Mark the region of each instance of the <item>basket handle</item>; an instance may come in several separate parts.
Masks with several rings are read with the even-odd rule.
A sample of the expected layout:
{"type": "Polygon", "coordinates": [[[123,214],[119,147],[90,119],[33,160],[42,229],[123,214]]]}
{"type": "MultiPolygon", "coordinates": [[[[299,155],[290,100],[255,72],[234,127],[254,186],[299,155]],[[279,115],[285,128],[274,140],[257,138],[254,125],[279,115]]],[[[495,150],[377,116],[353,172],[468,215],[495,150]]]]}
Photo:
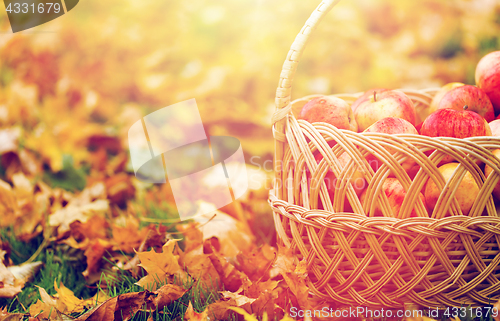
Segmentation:
{"type": "Polygon", "coordinates": [[[272,118],[272,123],[274,124],[284,119],[291,110],[291,88],[296,69],[307,42],[311,34],[325,15],[341,0],[323,0],[317,8],[313,12],[300,31],[293,42],[283,65],[277,90],[275,102],[276,106],[276,111],[272,118]]]}
{"type": "MultiPolygon", "coordinates": [[[[275,160],[274,158],[275,179],[281,183],[281,162],[283,158],[283,151],[286,140],[284,132],[286,116],[291,112],[291,89],[293,80],[297,66],[306,44],[310,36],[320,21],[340,0],[323,0],[313,12],[293,42],[283,65],[277,90],[275,100],[276,110],[272,117],[273,131],[273,135],[275,139],[275,160]]],[[[275,196],[281,197],[279,189],[274,190],[279,194],[275,196]]]]}

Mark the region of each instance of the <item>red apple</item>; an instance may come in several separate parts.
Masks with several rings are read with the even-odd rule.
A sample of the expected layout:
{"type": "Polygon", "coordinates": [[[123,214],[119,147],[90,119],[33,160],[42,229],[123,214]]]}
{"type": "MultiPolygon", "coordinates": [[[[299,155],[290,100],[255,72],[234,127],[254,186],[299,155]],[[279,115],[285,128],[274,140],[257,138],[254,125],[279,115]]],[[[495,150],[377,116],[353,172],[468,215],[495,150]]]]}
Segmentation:
{"type": "Polygon", "coordinates": [[[341,99],[336,97],[321,96],[313,99],[304,105],[301,110],[298,119],[302,119],[311,123],[318,122],[326,122],[340,129],[348,129],[356,132],[358,128],[354,117],[351,108],[348,103],[341,99]]]}
{"type": "Polygon", "coordinates": [[[443,96],[438,105],[438,109],[449,108],[457,110],[463,110],[464,106],[468,106],[467,110],[475,112],[484,117],[487,122],[489,122],[495,119],[495,115],[493,107],[489,98],[480,88],[469,85],[464,85],[452,89],[443,96]]]}
{"type": "MultiPolygon", "coordinates": [[[[438,109],[439,102],[440,102],[444,95],[453,89],[462,86],[466,85],[465,84],[458,82],[453,82],[445,85],[441,87],[441,88],[434,96],[427,110],[429,112],[422,118],[422,122],[429,115],[438,109]]],[[[418,120],[417,123],[418,125],[418,120]]]]}
{"type": "Polygon", "coordinates": [[[357,109],[358,106],[364,103],[370,99],[370,96],[373,96],[374,94],[378,95],[382,92],[387,91],[389,91],[389,89],[381,88],[375,88],[373,89],[367,90],[366,92],[355,101],[353,103],[351,106],[351,108],[353,112],[357,109]]]}
{"type": "Polygon", "coordinates": [[[379,93],[375,93],[368,97],[369,99],[359,104],[355,110],[354,115],[358,124],[358,130],[363,131],[379,120],[388,117],[395,117],[404,119],[408,121],[413,125],[415,125],[416,114],[414,105],[410,98],[400,91],[392,90],[387,90],[379,93]]]}
{"type": "MultiPolygon", "coordinates": [[[[376,122],[363,132],[375,132],[389,134],[413,134],[418,135],[416,128],[408,121],[400,118],[392,117],[386,117],[376,122]]],[[[370,154],[365,158],[370,165],[375,172],[384,163],[374,156],[374,155],[370,154]]],[[[409,170],[411,168],[415,165],[415,161],[413,159],[409,158],[402,163],[402,165],[405,170],[409,170]]],[[[389,147],[387,149],[391,154],[395,154],[397,151],[389,147]]]]}
{"type": "Polygon", "coordinates": [[[479,62],[476,68],[475,73],[475,77],[476,85],[484,91],[488,96],[494,108],[496,114],[500,114],[500,51],[496,51],[488,54],[483,57],[479,62]]]}
{"type": "Polygon", "coordinates": [[[427,117],[421,128],[421,135],[433,137],[446,137],[465,138],[475,136],[491,136],[491,130],[487,122],[483,117],[476,113],[468,110],[468,107],[464,106],[463,110],[457,110],[449,108],[439,109],[427,117]]]}
{"type": "MultiPolygon", "coordinates": [[[[420,133],[422,135],[433,137],[446,137],[465,138],[475,136],[491,136],[491,130],[489,125],[483,117],[476,113],[468,110],[467,105],[461,110],[457,110],[449,108],[439,109],[427,117],[427,118],[422,125],[420,133]]],[[[452,156],[446,155],[440,162],[438,166],[454,161],[452,156]]],[[[429,151],[424,154],[429,155],[433,152],[429,151]]],[[[475,162],[479,165],[480,161],[478,160],[475,162]]]]}
{"type": "MultiPolygon", "coordinates": [[[[389,177],[385,179],[382,185],[382,189],[386,196],[387,196],[392,216],[390,217],[401,218],[400,213],[402,205],[407,193],[401,184],[398,179],[389,177]]],[[[378,202],[375,208],[374,216],[383,216],[379,203],[378,202]]],[[[366,189],[360,198],[362,204],[364,205],[367,200],[366,189]]],[[[425,208],[425,199],[423,194],[419,192],[419,196],[425,208]]],[[[410,217],[416,217],[418,216],[414,208],[410,213],[410,217]]],[[[379,202],[380,199],[376,200],[373,200],[379,202]]],[[[369,208],[365,210],[369,210],[369,208]]]]}

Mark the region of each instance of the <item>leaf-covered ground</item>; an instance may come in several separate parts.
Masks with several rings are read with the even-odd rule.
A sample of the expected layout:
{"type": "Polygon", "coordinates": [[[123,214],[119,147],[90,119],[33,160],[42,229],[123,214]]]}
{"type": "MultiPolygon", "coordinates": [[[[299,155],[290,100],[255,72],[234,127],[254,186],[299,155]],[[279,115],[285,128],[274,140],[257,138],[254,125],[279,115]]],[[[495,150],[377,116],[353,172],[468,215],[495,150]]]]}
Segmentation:
{"type": "MultiPolygon", "coordinates": [[[[0,9],[0,320],[41,319],[116,320],[128,319],[147,320],[266,319],[286,319],[290,309],[336,308],[330,303],[318,302],[308,296],[306,266],[276,244],[272,214],[266,200],[272,174],[273,141],[270,122],[275,88],[287,50],[316,3],[304,1],[154,1],[81,1],[69,14],[29,31],[11,34],[6,14],[0,9]],[[209,216],[180,222],[169,184],[144,184],[134,177],[129,158],[127,131],[134,122],[154,110],[195,97],[208,134],[238,137],[246,154],[251,187],[244,197],[209,216]]],[[[307,46],[294,83],[294,97],[317,93],[357,92],[376,87],[431,87],[454,81],[473,83],[474,66],[484,53],[500,49],[500,5],[493,0],[445,1],[354,0],[341,2],[327,17],[307,46]]]]}

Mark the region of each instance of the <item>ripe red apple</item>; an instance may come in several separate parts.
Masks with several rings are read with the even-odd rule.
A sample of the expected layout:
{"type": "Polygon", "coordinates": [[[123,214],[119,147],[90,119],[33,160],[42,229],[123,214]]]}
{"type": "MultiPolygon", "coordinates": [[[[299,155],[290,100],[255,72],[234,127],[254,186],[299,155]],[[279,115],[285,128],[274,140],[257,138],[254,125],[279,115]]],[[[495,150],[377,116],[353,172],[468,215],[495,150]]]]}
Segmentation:
{"type": "MultiPolygon", "coordinates": [[[[420,133],[422,135],[433,137],[447,137],[464,138],[476,136],[491,136],[491,130],[489,125],[483,117],[476,113],[468,110],[467,105],[461,110],[457,110],[449,108],[439,109],[427,117],[427,118],[422,125],[420,133]]],[[[438,166],[454,161],[452,156],[446,155],[448,156],[443,157],[438,166]]],[[[433,151],[428,151],[424,153],[429,156],[433,151]]],[[[479,165],[481,162],[478,160],[475,162],[479,165]]]]}
{"type": "Polygon", "coordinates": [[[355,110],[354,115],[358,124],[358,130],[363,131],[379,120],[388,117],[395,117],[404,119],[408,121],[413,125],[415,125],[416,114],[414,105],[410,98],[401,91],[392,90],[388,90],[372,94],[368,99],[357,106],[355,110]]]}
{"type": "Polygon", "coordinates": [[[427,110],[429,112],[422,118],[422,122],[429,115],[438,109],[439,102],[440,102],[444,95],[453,89],[462,86],[466,85],[465,84],[458,82],[453,82],[445,85],[441,87],[441,88],[434,96],[427,110]]]}
{"type": "Polygon", "coordinates": [[[464,85],[452,89],[443,96],[438,105],[438,109],[449,108],[457,110],[463,110],[464,106],[468,106],[467,110],[475,112],[482,116],[488,122],[489,122],[495,119],[495,115],[493,107],[489,98],[480,88],[469,85],[464,85]]]}
{"type": "Polygon", "coordinates": [[[358,128],[350,106],[346,101],[336,97],[321,96],[313,99],[304,105],[301,110],[298,119],[302,119],[311,123],[318,122],[326,122],[340,129],[348,129],[356,132],[358,128]]]}
{"type": "Polygon", "coordinates": [[[463,110],[457,110],[449,108],[439,109],[427,117],[421,128],[421,135],[424,135],[432,137],[446,137],[465,138],[475,136],[491,136],[491,130],[488,124],[484,118],[475,112],[469,111],[467,106],[463,106],[463,110]]]}
{"type": "MultiPolygon", "coordinates": [[[[409,122],[401,118],[391,117],[386,117],[376,122],[363,132],[375,132],[389,134],[413,134],[418,135],[416,128],[409,122]]],[[[383,162],[371,154],[366,157],[366,159],[374,171],[377,171],[383,163],[383,162]]],[[[415,162],[413,159],[409,158],[402,163],[402,167],[406,170],[408,170],[414,166],[415,162]]],[[[394,155],[397,151],[395,149],[388,147],[387,151],[394,155]]]]}
{"type": "MultiPolygon", "coordinates": [[[[349,182],[352,186],[357,196],[359,196],[365,188],[367,184],[362,170],[354,163],[350,165],[355,167],[354,171],[349,178],[349,182]]],[[[324,178],[325,183],[331,200],[333,202],[336,190],[343,187],[340,186],[341,182],[337,178],[330,167],[324,178]]],[[[340,165],[342,169],[349,165],[351,158],[348,154],[344,152],[338,158],[340,165]]],[[[353,212],[352,207],[348,200],[347,194],[344,199],[344,210],[347,212],[353,212]]],[[[323,159],[323,155],[317,151],[314,156],[317,163],[319,164],[323,159]]],[[[320,200],[319,208],[324,210],[324,208],[320,200]]],[[[310,181],[309,184],[310,187],[310,181]]]]}
{"type": "MultiPolygon", "coordinates": [[[[476,198],[479,193],[479,188],[470,172],[467,172],[460,183],[454,196],[455,196],[463,215],[468,215],[476,198]]],[[[424,194],[428,209],[432,212],[437,204],[441,191],[430,177],[425,185],[424,194]]],[[[441,166],[438,169],[444,178],[445,182],[451,179],[456,169],[459,165],[459,163],[452,162],[441,166]]],[[[448,211],[444,216],[449,216],[448,211]]]]}
{"type": "MultiPolygon", "coordinates": [[[[400,213],[402,205],[407,193],[401,184],[398,179],[389,177],[385,179],[382,185],[382,189],[387,197],[392,213],[391,217],[400,218],[400,213]]],[[[380,204],[378,200],[373,200],[378,202],[375,208],[374,216],[383,216],[381,209],[380,204]]],[[[366,189],[362,194],[360,198],[361,203],[364,205],[367,200],[366,189]]],[[[419,192],[419,196],[425,208],[426,201],[423,194],[419,192]]],[[[410,217],[416,217],[418,216],[414,208],[410,213],[410,217]]]]}
{"type": "Polygon", "coordinates": [[[364,103],[370,99],[370,96],[377,95],[378,95],[382,92],[387,91],[389,91],[389,89],[383,88],[376,88],[368,90],[366,92],[355,101],[353,103],[351,106],[352,111],[354,112],[357,108],[360,105],[364,103]]]}
{"type": "Polygon", "coordinates": [[[479,62],[476,68],[475,73],[475,77],[476,85],[484,91],[488,96],[494,108],[496,114],[500,114],[500,51],[496,51],[488,54],[483,57],[479,62]]]}

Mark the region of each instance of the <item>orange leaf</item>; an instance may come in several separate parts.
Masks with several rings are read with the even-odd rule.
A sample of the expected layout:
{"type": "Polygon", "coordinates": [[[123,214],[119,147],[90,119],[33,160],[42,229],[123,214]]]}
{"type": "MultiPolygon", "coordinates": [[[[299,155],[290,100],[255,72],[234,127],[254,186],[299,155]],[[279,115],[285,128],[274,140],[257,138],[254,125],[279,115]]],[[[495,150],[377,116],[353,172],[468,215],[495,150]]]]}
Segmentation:
{"type": "Polygon", "coordinates": [[[141,264],[139,265],[147,271],[148,275],[140,279],[136,284],[145,287],[152,289],[156,289],[158,282],[172,283],[174,274],[182,279],[184,279],[186,275],[179,265],[178,260],[179,256],[172,253],[178,240],[174,239],[168,241],[163,247],[163,253],[157,253],[153,250],[146,252],[142,252],[138,253],[141,264]]]}
{"type": "Polygon", "coordinates": [[[196,312],[193,307],[191,302],[190,300],[189,305],[184,315],[184,320],[187,321],[204,321],[209,320],[207,315],[207,311],[206,308],[203,312],[199,313],[196,312]]]}
{"type": "Polygon", "coordinates": [[[208,253],[209,257],[223,284],[226,289],[232,292],[236,292],[243,284],[249,284],[250,282],[247,276],[243,273],[239,271],[220,254],[221,253],[216,252],[209,240],[204,241],[204,252],[208,253]]]}
{"type": "Polygon", "coordinates": [[[154,299],[154,303],[158,311],[162,311],[163,309],[174,301],[182,297],[187,291],[187,290],[177,285],[173,284],[168,284],[161,287],[156,291],[154,292],[158,296],[154,299]]]}

